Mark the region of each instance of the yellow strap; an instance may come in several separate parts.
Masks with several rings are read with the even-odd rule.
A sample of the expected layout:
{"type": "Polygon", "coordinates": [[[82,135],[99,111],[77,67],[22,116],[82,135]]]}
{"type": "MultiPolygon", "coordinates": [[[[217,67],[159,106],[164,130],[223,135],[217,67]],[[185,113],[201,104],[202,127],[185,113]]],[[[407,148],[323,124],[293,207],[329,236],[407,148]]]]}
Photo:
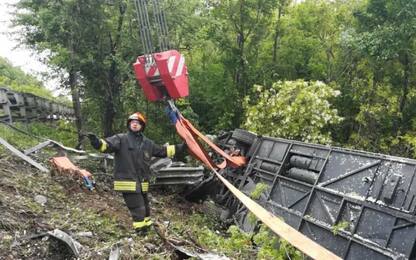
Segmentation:
{"type": "Polygon", "coordinates": [[[100,139],[101,146],[100,144],[99,151],[101,152],[105,152],[107,150],[108,146],[107,142],[103,139],[100,139]]]}
{"type": "Polygon", "coordinates": [[[175,147],[174,145],[170,145],[168,146],[167,147],[167,155],[169,158],[173,158],[173,155],[174,157],[176,150],[175,152],[175,147]]]}
{"type": "Polygon", "coordinates": [[[114,190],[119,191],[136,191],[136,182],[134,181],[114,181],[114,190]]]}
{"type": "Polygon", "coordinates": [[[215,174],[224,184],[251,212],[274,232],[281,237],[313,259],[336,260],[341,260],[341,258],[300,232],[284,222],[284,221],[275,216],[256,202],[251,199],[235,187],[216,171],[215,169],[211,168],[215,174]]]}

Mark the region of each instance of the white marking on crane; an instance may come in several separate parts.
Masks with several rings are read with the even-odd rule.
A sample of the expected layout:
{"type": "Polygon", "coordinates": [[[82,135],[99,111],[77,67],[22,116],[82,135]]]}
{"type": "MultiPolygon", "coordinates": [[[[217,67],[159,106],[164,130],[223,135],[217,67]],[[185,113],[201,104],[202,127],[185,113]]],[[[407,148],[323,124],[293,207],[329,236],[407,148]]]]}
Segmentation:
{"type": "Polygon", "coordinates": [[[168,67],[169,73],[173,73],[173,68],[175,61],[176,57],[174,56],[170,56],[168,60],[168,67]]]}
{"type": "Polygon", "coordinates": [[[157,67],[155,66],[145,66],[145,71],[147,76],[151,77],[155,76],[159,76],[159,71],[157,67]]]}
{"type": "Polygon", "coordinates": [[[176,75],[176,77],[181,75],[185,64],[185,57],[184,59],[183,55],[181,55],[180,58],[176,73],[175,77],[176,75]]]}

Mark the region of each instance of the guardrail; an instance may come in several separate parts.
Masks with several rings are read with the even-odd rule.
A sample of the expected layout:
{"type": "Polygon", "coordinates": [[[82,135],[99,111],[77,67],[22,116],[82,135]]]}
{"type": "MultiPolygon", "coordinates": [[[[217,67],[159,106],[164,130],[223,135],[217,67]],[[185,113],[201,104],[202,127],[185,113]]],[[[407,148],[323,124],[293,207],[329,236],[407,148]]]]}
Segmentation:
{"type": "Polygon", "coordinates": [[[71,107],[28,93],[22,93],[14,91],[4,87],[0,87],[0,120],[10,123],[17,121],[24,121],[24,122],[48,120],[67,119],[72,120],[74,117],[74,109],[71,107]]]}

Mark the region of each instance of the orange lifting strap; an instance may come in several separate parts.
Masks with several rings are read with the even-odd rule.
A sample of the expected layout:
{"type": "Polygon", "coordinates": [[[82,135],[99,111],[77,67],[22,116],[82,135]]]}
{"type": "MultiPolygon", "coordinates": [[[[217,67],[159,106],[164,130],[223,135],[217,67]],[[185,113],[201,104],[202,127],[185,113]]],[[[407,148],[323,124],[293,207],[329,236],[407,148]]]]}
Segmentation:
{"type": "Polygon", "coordinates": [[[246,164],[246,158],[242,156],[231,156],[225,152],[217,146],[209,139],[199,131],[186,119],[182,116],[175,106],[171,100],[167,101],[169,102],[168,114],[171,121],[175,126],[177,132],[186,143],[188,147],[189,153],[198,159],[210,168],[217,169],[222,169],[228,166],[235,168],[241,167],[246,164]],[[224,161],[220,164],[216,165],[212,160],[201,144],[198,138],[199,138],[211,147],[213,150],[224,158],[224,161]]]}

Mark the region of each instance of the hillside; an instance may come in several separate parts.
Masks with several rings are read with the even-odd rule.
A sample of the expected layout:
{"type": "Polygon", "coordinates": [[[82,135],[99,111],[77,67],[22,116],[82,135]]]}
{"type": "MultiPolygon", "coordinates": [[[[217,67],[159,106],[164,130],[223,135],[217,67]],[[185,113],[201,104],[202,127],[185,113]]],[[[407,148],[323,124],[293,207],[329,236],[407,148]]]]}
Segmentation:
{"type": "MultiPolygon", "coordinates": [[[[81,259],[104,259],[108,257],[112,248],[117,244],[122,250],[122,259],[135,259],[156,257],[167,258],[174,255],[174,250],[164,245],[164,241],[153,231],[146,237],[139,237],[130,230],[130,217],[120,195],[111,192],[102,190],[102,186],[92,193],[82,189],[78,183],[65,176],[50,176],[37,172],[11,157],[3,157],[0,161],[1,168],[0,173],[0,204],[2,215],[0,222],[0,234],[2,242],[0,246],[0,259],[65,259],[72,256],[64,246],[49,238],[41,236],[46,232],[59,229],[69,234],[82,245],[81,259]],[[39,201],[41,196],[47,199],[43,202],[39,201]]],[[[152,199],[152,209],[161,227],[166,229],[169,236],[175,237],[174,230],[184,225],[183,218],[190,224],[192,220],[197,218],[191,214],[195,213],[202,219],[196,208],[179,200],[173,194],[156,194],[152,199]],[[171,226],[167,230],[167,222],[171,226]]]]}
{"type": "Polygon", "coordinates": [[[71,104],[70,103],[69,99],[64,97],[57,97],[53,96],[52,92],[45,87],[42,83],[33,76],[28,74],[24,72],[18,67],[14,67],[6,58],[0,57],[0,87],[5,87],[12,90],[19,92],[29,93],[33,94],[37,96],[67,104],[71,104]]]}
{"type": "MultiPolygon", "coordinates": [[[[256,235],[241,232],[236,226],[228,226],[219,221],[218,211],[209,200],[201,204],[188,202],[180,195],[181,187],[171,187],[151,188],[151,210],[156,224],[146,237],[139,236],[132,231],[130,215],[120,194],[112,191],[111,174],[102,172],[96,161],[75,161],[92,172],[97,183],[95,191],[90,191],[83,186],[79,179],[53,171],[49,174],[42,173],[29,165],[0,146],[0,205],[1,211],[0,226],[0,259],[74,259],[72,251],[62,242],[46,234],[57,229],[64,232],[81,245],[80,259],[108,259],[111,252],[119,254],[119,259],[183,259],[191,254],[198,259],[205,257],[226,255],[231,259],[271,259],[290,251],[296,259],[296,253],[285,244],[280,249],[276,248],[277,239],[264,230],[256,235]]],[[[53,122],[48,124],[39,123],[26,125],[18,124],[16,127],[29,129],[33,135],[45,137],[44,133],[51,133],[58,141],[67,140],[72,130],[62,131],[62,127],[53,122]]],[[[28,148],[40,142],[34,138],[12,130],[4,125],[0,125],[0,136],[21,150],[28,148]]],[[[57,153],[56,149],[48,148],[40,151],[32,157],[46,165],[49,158],[57,153]]]]}

